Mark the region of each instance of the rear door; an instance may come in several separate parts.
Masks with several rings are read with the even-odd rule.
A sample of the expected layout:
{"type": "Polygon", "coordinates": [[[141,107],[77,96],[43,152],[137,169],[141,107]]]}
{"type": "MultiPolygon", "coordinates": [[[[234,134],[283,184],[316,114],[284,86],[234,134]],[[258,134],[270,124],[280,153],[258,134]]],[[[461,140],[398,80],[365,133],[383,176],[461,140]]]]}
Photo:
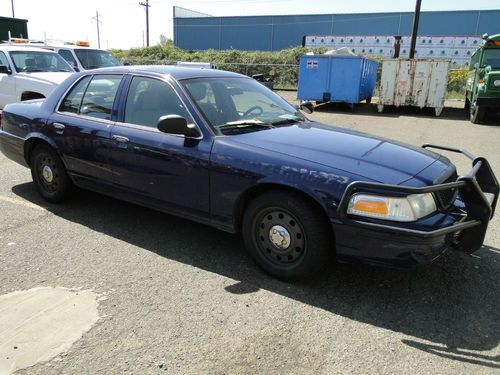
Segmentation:
{"type": "Polygon", "coordinates": [[[64,158],[68,171],[74,175],[80,184],[95,189],[99,186],[112,186],[112,178],[109,163],[109,151],[113,144],[110,134],[113,123],[115,97],[121,82],[123,75],[102,74],[102,75],[86,76],[79,80],[68,92],[59,105],[56,112],[50,117],[47,124],[49,136],[53,138],[64,158]]]}
{"type": "Polygon", "coordinates": [[[182,136],[159,132],[157,128],[158,119],[162,116],[175,114],[186,118],[189,122],[193,122],[184,104],[170,83],[162,79],[143,76],[132,76],[124,104],[123,117],[112,129],[111,136],[114,142],[110,152],[110,158],[115,184],[132,199],[142,201],[147,204],[193,217],[208,218],[209,214],[209,158],[213,140],[207,137],[198,139],[187,139],[182,136]]]}

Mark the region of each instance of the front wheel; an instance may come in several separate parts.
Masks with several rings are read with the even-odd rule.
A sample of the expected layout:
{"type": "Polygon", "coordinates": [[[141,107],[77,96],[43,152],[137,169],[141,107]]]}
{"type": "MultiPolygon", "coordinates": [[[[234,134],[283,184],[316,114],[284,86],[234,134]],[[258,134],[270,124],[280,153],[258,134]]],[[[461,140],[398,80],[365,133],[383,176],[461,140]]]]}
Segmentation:
{"type": "Polygon", "coordinates": [[[255,260],[267,273],[279,278],[292,280],[310,277],[319,273],[328,263],[329,256],[333,251],[332,234],[324,215],[321,210],[297,194],[283,191],[264,193],[251,202],[244,215],[242,233],[246,248],[255,260]]]}
{"type": "Polygon", "coordinates": [[[31,174],[36,187],[39,193],[45,200],[53,203],[57,203],[62,201],[68,197],[73,187],[72,182],[67,174],[63,163],[55,151],[48,146],[42,145],[38,145],[33,151],[31,159],[31,174]]]}
{"type": "Polygon", "coordinates": [[[483,122],[485,116],[486,108],[476,103],[470,105],[470,121],[475,124],[479,124],[483,122]]]}

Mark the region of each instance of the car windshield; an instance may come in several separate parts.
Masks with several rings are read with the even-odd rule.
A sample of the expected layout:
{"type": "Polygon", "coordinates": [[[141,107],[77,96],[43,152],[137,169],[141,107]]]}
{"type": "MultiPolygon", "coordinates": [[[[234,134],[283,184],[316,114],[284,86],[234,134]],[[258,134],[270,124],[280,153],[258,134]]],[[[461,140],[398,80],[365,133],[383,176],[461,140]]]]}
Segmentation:
{"type": "Polygon", "coordinates": [[[91,69],[95,69],[105,67],[121,66],[122,65],[110,52],[101,50],[89,49],[75,49],[74,51],[83,68],[87,70],[91,69]]]}
{"type": "Polygon", "coordinates": [[[483,67],[490,66],[493,68],[500,68],[500,48],[496,49],[485,49],[483,53],[483,61],[482,65],[483,67]]]}
{"type": "Polygon", "coordinates": [[[75,72],[71,67],[62,57],[55,53],[46,51],[11,51],[10,55],[18,72],[75,72]]]}
{"type": "Polygon", "coordinates": [[[205,118],[213,128],[224,134],[231,134],[268,129],[277,126],[284,126],[298,122],[307,121],[305,117],[296,109],[276,94],[255,80],[248,78],[195,78],[181,81],[191,97],[205,118]]]}

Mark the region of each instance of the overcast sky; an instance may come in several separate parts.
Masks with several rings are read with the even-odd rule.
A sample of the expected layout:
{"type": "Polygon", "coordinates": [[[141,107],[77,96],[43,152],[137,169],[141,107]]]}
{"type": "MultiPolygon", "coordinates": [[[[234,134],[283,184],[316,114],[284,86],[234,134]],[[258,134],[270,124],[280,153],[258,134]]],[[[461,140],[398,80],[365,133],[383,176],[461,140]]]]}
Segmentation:
{"type": "MultiPolygon", "coordinates": [[[[143,40],[142,36],[145,29],[145,10],[139,4],[140,0],[87,0],[83,1],[67,0],[14,0],[16,18],[28,19],[28,30],[30,38],[43,38],[45,32],[48,38],[66,40],[89,40],[92,46],[97,46],[96,22],[92,20],[98,10],[101,16],[101,48],[125,48],[142,46],[143,40]]],[[[172,38],[173,33],[172,18],[172,7],[175,5],[217,16],[225,16],[295,14],[342,13],[398,11],[413,11],[415,1],[391,0],[377,1],[327,0],[185,0],[150,0],[150,45],[158,43],[160,33],[172,38]]],[[[473,1],[457,0],[422,0],[422,10],[457,10],[480,9],[500,9],[500,0],[477,0],[473,1]]],[[[12,13],[10,0],[1,0],[0,5],[0,16],[10,17],[12,13]]]]}

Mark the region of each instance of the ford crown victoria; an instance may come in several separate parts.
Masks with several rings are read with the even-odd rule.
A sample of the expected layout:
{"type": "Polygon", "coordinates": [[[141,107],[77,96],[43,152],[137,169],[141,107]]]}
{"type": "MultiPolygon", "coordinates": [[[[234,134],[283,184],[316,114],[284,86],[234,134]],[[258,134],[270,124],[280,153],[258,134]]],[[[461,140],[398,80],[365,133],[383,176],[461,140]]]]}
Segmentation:
{"type": "Polygon", "coordinates": [[[232,233],[240,233],[250,254],[265,271],[279,278],[294,279],[316,275],[333,257],[342,262],[356,261],[394,267],[404,267],[432,261],[448,249],[474,252],[480,248],[497,202],[499,186],[487,160],[453,148],[427,145],[420,148],[308,120],[299,110],[253,79],[238,74],[215,70],[155,66],[104,68],[75,74],[60,85],[47,99],[8,105],[5,109],[0,134],[0,149],[7,157],[30,168],[36,189],[48,202],[60,202],[69,196],[74,185],[210,225],[232,233]],[[452,162],[430,148],[457,152],[472,159],[471,172],[459,178],[452,162]]]}

